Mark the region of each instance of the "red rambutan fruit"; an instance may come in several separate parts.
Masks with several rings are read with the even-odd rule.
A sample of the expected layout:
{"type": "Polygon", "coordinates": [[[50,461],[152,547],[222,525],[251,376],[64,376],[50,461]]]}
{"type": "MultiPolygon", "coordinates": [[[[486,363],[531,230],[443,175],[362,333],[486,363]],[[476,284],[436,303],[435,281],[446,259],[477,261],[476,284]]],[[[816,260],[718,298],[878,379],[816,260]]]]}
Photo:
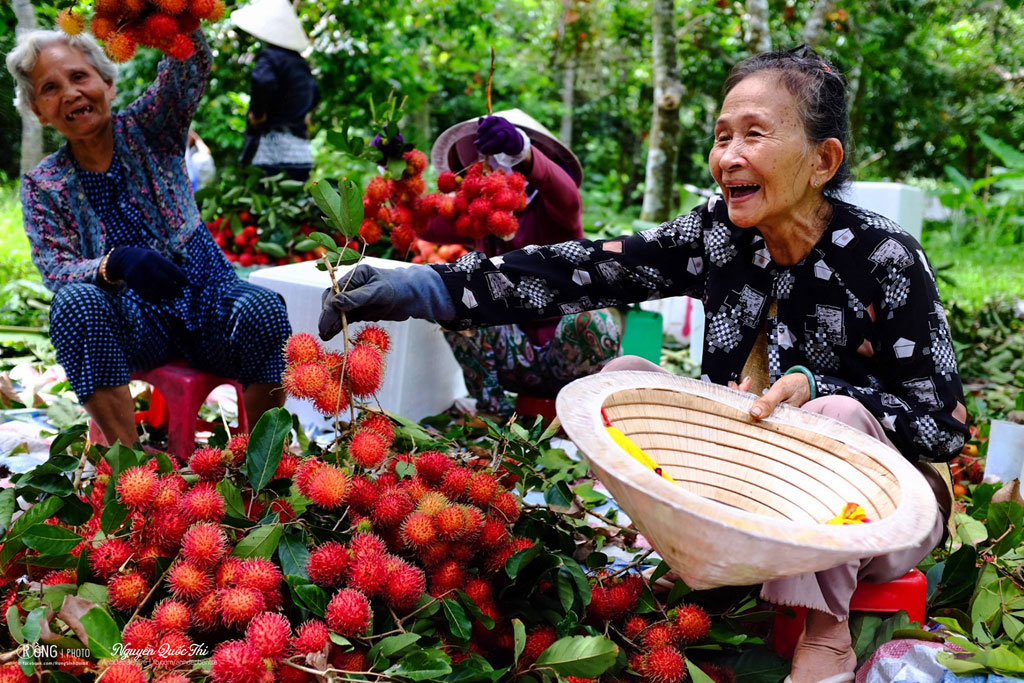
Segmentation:
{"type": "Polygon", "coordinates": [[[698,642],[707,636],[711,626],[711,621],[705,610],[696,604],[683,604],[677,608],[674,625],[680,639],[687,644],[698,642]]]}
{"type": "Polygon", "coordinates": [[[454,192],[458,189],[459,179],[455,173],[449,170],[440,173],[437,180],[437,187],[439,192],[447,194],[448,193],[454,192]]]}
{"type": "Polygon", "coordinates": [[[254,647],[243,641],[237,640],[230,640],[221,643],[215,648],[211,658],[210,676],[215,683],[254,683],[265,680],[263,674],[267,672],[265,663],[259,652],[254,647]]]}
{"type": "Polygon", "coordinates": [[[113,18],[118,18],[122,13],[122,9],[121,0],[97,0],[94,4],[94,11],[98,14],[113,18]]]}
{"type": "Polygon", "coordinates": [[[324,463],[313,472],[309,478],[307,485],[302,493],[316,504],[327,509],[332,509],[340,506],[344,502],[348,486],[348,475],[338,467],[324,463]]]}
{"type": "Polygon", "coordinates": [[[431,594],[435,596],[440,596],[455,590],[464,588],[467,577],[465,570],[461,563],[453,560],[450,560],[443,563],[431,572],[430,577],[430,582],[431,594]]]}
{"type": "Polygon", "coordinates": [[[623,633],[630,641],[636,641],[648,627],[648,622],[644,617],[636,615],[627,619],[623,627],[623,633]]]}
{"type": "Polygon", "coordinates": [[[322,651],[330,642],[329,636],[330,634],[326,623],[318,619],[311,619],[301,624],[298,628],[292,642],[294,652],[301,655],[313,653],[322,651]]]}
{"type": "Polygon", "coordinates": [[[148,507],[155,496],[159,487],[157,476],[152,470],[145,466],[136,466],[123,471],[118,478],[116,488],[120,499],[126,506],[140,510],[148,507]]]}
{"type": "Polygon", "coordinates": [[[44,585],[76,584],[76,570],[72,569],[66,569],[64,570],[55,570],[47,573],[43,578],[40,583],[44,585]]]}
{"type": "Polygon", "coordinates": [[[191,562],[199,568],[208,568],[217,564],[227,553],[227,539],[219,525],[208,522],[198,522],[189,527],[182,538],[182,552],[186,560],[191,562]]]}
{"type": "Polygon", "coordinates": [[[465,541],[471,541],[477,539],[485,524],[486,518],[479,508],[469,505],[459,505],[458,507],[463,516],[463,523],[461,531],[458,534],[456,540],[465,541]]]}
{"type": "Polygon", "coordinates": [[[468,215],[472,218],[478,220],[486,220],[493,210],[492,204],[486,199],[482,198],[478,198],[473,200],[470,204],[468,210],[468,215]]]}
{"type": "Polygon", "coordinates": [[[450,542],[439,541],[417,549],[417,555],[424,566],[431,568],[436,567],[449,559],[450,549],[452,545],[450,542]]]}
{"type": "Polygon", "coordinates": [[[492,548],[500,546],[507,542],[509,538],[507,525],[499,519],[491,518],[485,522],[479,536],[479,544],[484,548],[492,548]]]}
{"type": "Polygon", "coordinates": [[[515,192],[519,193],[524,191],[526,184],[525,176],[517,172],[506,175],[506,183],[507,187],[515,192]]]}
{"type": "Polygon", "coordinates": [[[306,567],[310,580],[315,584],[322,587],[334,587],[343,585],[349,562],[349,552],[341,543],[329,541],[313,549],[310,554],[306,567]]]}
{"type": "Polygon", "coordinates": [[[222,456],[222,450],[214,448],[200,448],[194,452],[189,461],[189,467],[201,480],[215,482],[221,480],[224,476],[226,469],[222,456]]]}
{"type": "Polygon", "coordinates": [[[392,183],[387,179],[379,175],[373,177],[367,185],[365,195],[372,202],[379,205],[390,199],[392,194],[392,183]]]}
{"type": "Polygon", "coordinates": [[[298,398],[314,398],[328,386],[330,375],[322,362],[309,362],[298,365],[290,366],[286,371],[282,380],[287,393],[298,398]]]}
{"type": "Polygon", "coordinates": [[[476,472],[470,479],[467,486],[467,496],[470,502],[484,508],[492,501],[499,489],[499,485],[496,478],[491,474],[487,472],[476,472]]]}
{"type": "Polygon", "coordinates": [[[371,510],[370,515],[375,525],[383,527],[397,527],[414,508],[415,504],[407,492],[397,486],[392,486],[381,491],[371,510]]]}
{"type": "Polygon", "coordinates": [[[220,625],[220,606],[219,595],[217,591],[212,591],[199,598],[195,603],[192,616],[194,625],[201,630],[206,631],[211,631],[220,625]]]}
{"type": "Polygon", "coordinates": [[[372,616],[372,612],[369,601],[366,595],[357,590],[343,589],[333,596],[326,609],[326,620],[331,629],[343,636],[360,636],[369,628],[372,616]]]}
{"type": "Polygon", "coordinates": [[[406,161],[406,168],[403,175],[417,175],[422,174],[426,167],[428,162],[426,155],[421,150],[413,149],[403,154],[403,157],[406,161]]]}
{"type": "Polygon", "coordinates": [[[440,489],[442,493],[452,500],[460,500],[464,498],[472,473],[468,468],[458,466],[448,469],[444,474],[440,489]]]}
{"type": "Polygon", "coordinates": [[[218,590],[222,622],[227,626],[239,628],[247,625],[254,616],[264,610],[266,606],[263,595],[259,590],[249,587],[231,587],[218,590]]]}
{"type": "Polygon", "coordinates": [[[354,395],[362,397],[371,396],[379,390],[385,371],[385,362],[383,354],[375,345],[367,344],[357,344],[348,354],[346,362],[347,366],[345,376],[348,387],[354,395]]]}
{"type": "Polygon", "coordinates": [[[173,668],[192,658],[192,640],[181,630],[169,630],[160,636],[155,647],[156,651],[152,658],[155,667],[159,669],[166,669],[173,668]]]}
{"type": "Polygon", "coordinates": [[[275,606],[278,599],[283,576],[281,570],[271,560],[260,557],[252,557],[243,560],[238,570],[236,585],[240,587],[254,588],[262,593],[269,609],[275,606]]]}
{"type": "Polygon", "coordinates": [[[499,491],[490,503],[491,507],[491,514],[496,516],[505,522],[513,525],[519,518],[521,511],[521,503],[518,497],[513,493],[509,491],[499,491]]]}
{"type": "Polygon", "coordinates": [[[153,622],[149,619],[139,618],[128,624],[124,629],[122,635],[122,642],[125,648],[137,652],[155,645],[157,634],[157,630],[153,622]]]}
{"type": "Polygon", "coordinates": [[[359,235],[367,245],[375,244],[382,238],[383,231],[379,223],[375,220],[368,218],[362,221],[358,230],[359,235]]]}
{"type": "Polygon", "coordinates": [[[371,533],[362,532],[354,535],[349,542],[349,549],[353,560],[361,560],[367,557],[383,555],[387,553],[387,546],[383,539],[376,535],[371,533]]]}
{"type": "Polygon", "coordinates": [[[416,468],[417,474],[433,485],[435,485],[441,481],[447,471],[455,466],[455,462],[445,454],[438,451],[426,451],[417,456],[414,462],[416,468]]]}
{"type": "Polygon", "coordinates": [[[219,521],[224,517],[226,504],[223,497],[212,482],[200,482],[182,497],[181,510],[188,520],[192,522],[199,521],[219,521]]]}
{"type": "Polygon", "coordinates": [[[323,351],[318,341],[313,335],[304,332],[291,335],[285,345],[284,354],[286,362],[290,365],[298,366],[308,363],[321,361],[323,355],[323,351]]]}
{"type": "Polygon", "coordinates": [[[716,683],[736,683],[736,678],[735,672],[729,667],[717,664],[705,664],[700,667],[706,675],[716,683]]]}
{"type": "Polygon", "coordinates": [[[188,8],[188,13],[198,19],[210,19],[216,7],[214,0],[190,0],[188,8]]]}
{"type": "Polygon", "coordinates": [[[190,683],[190,679],[183,674],[171,672],[172,673],[166,673],[154,680],[154,683],[190,683]]]}
{"type": "Polygon", "coordinates": [[[351,508],[357,511],[364,513],[368,512],[372,507],[377,498],[378,492],[377,485],[364,477],[353,477],[350,482],[350,487],[348,497],[348,502],[351,508]]]}
{"type": "Polygon", "coordinates": [[[300,462],[299,456],[289,453],[284,453],[273,475],[272,480],[277,479],[291,479],[293,476],[300,462]]]}
{"type": "Polygon", "coordinates": [[[92,550],[89,556],[90,565],[94,573],[102,577],[108,577],[119,569],[132,555],[132,547],[125,541],[119,538],[108,538],[100,543],[97,547],[92,550]]]}
{"type": "Polygon", "coordinates": [[[236,585],[242,566],[243,559],[236,557],[228,556],[223,559],[216,569],[215,574],[215,584],[217,588],[221,588],[236,585]]]}
{"type": "Polygon", "coordinates": [[[58,13],[56,21],[57,26],[65,33],[69,35],[75,35],[81,33],[85,27],[85,19],[81,14],[71,9],[64,9],[58,13]]]}
{"type": "Polygon", "coordinates": [[[152,615],[153,624],[158,631],[177,630],[184,630],[188,628],[191,617],[190,607],[185,603],[179,600],[168,598],[158,603],[154,609],[152,615]]]}
{"type": "Polygon", "coordinates": [[[425,513],[432,517],[443,509],[452,505],[450,501],[442,494],[435,491],[427,491],[417,502],[416,511],[425,513]]]}
{"type": "Polygon", "coordinates": [[[500,237],[511,237],[519,229],[518,221],[512,213],[508,211],[493,211],[487,218],[487,226],[489,231],[500,237]]]}
{"type": "Polygon", "coordinates": [[[388,555],[383,554],[367,554],[351,563],[348,570],[348,582],[349,586],[371,596],[380,595],[384,589],[387,578],[386,570],[388,555]]]}
{"type": "Polygon", "coordinates": [[[249,434],[245,433],[241,433],[235,435],[229,440],[224,452],[222,452],[222,458],[229,464],[236,466],[240,465],[244,462],[246,458],[249,439],[249,434]]]}
{"type": "Polygon", "coordinates": [[[195,600],[209,592],[213,587],[213,581],[209,573],[187,562],[178,562],[168,571],[167,582],[171,591],[175,596],[191,600],[195,600]]]}
{"type": "Polygon", "coordinates": [[[149,583],[141,573],[134,570],[130,570],[124,573],[113,576],[108,583],[108,590],[110,605],[121,611],[127,611],[134,610],[142,601],[149,589],[149,583]]]}
{"type": "Polygon", "coordinates": [[[145,683],[147,676],[144,674],[142,666],[139,662],[128,659],[122,659],[118,660],[101,660],[98,667],[103,669],[101,680],[105,683],[145,683]]]}
{"type": "Polygon", "coordinates": [[[149,0],[153,4],[159,7],[169,14],[179,14],[184,11],[187,5],[187,0],[149,0]]]}
{"type": "Polygon", "coordinates": [[[495,209],[501,211],[506,211],[510,212],[515,210],[520,202],[516,192],[506,187],[504,187],[492,195],[491,201],[495,209]]]}
{"type": "Polygon", "coordinates": [[[183,61],[192,56],[195,48],[191,38],[185,34],[178,33],[171,37],[164,49],[165,54],[179,61],[183,61]]]}
{"type": "Polygon", "coordinates": [[[116,63],[123,63],[129,61],[134,55],[137,49],[137,42],[128,32],[120,31],[109,35],[104,46],[104,51],[111,60],[116,63]]]}
{"type": "Polygon", "coordinates": [[[547,625],[537,626],[527,634],[525,644],[520,659],[520,666],[528,666],[534,663],[540,655],[552,644],[557,640],[557,634],[553,626],[547,625]]]}
{"type": "Polygon", "coordinates": [[[177,16],[178,25],[180,33],[187,35],[192,33],[199,28],[201,20],[186,12],[177,16]]]}
{"type": "Polygon", "coordinates": [[[314,400],[315,405],[319,412],[324,415],[330,417],[338,414],[347,409],[350,403],[350,397],[348,391],[341,381],[337,379],[330,378],[321,392],[317,394],[314,400]]]}
{"type": "Polygon", "coordinates": [[[356,463],[365,468],[375,468],[381,464],[388,455],[387,445],[383,437],[377,432],[359,428],[354,435],[348,447],[349,454],[356,463]]]}
{"type": "Polygon", "coordinates": [[[90,30],[97,39],[105,41],[116,32],[117,28],[116,22],[109,17],[97,14],[92,20],[90,24],[90,30]]]}
{"type": "Polygon", "coordinates": [[[678,635],[672,625],[666,622],[660,622],[652,625],[642,634],[642,642],[644,647],[649,650],[653,650],[664,647],[673,647],[678,639],[678,635]]]}
{"type": "Polygon", "coordinates": [[[161,12],[153,12],[142,21],[141,28],[141,32],[146,38],[142,40],[147,44],[153,45],[165,40],[178,33],[178,22],[176,18],[161,12]]]}
{"type": "MultiPolygon", "coordinates": [[[[366,324],[357,334],[354,340],[356,344],[370,344],[377,348],[382,354],[386,354],[390,350],[391,342],[390,335],[383,327],[373,324],[366,324]]],[[[378,415],[378,417],[382,418],[390,423],[386,416],[378,415]]]]}
{"type": "MultiPolygon", "coordinates": [[[[56,658],[57,667],[62,672],[67,673],[75,677],[80,677],[85,673],[85,669],[91,667],[92,663],[88,660],[71,654],[67,652],[58,652],[56,658]]],[[[6,683],[10,683],[10,679],[4,676],[3,671],[0,669],[0,682],[6,683]]],[[[28,681],[30,679],[15,679],[28,681]]]]}
{"type": "Polygon", "coordinates": [[[387,579],[384,589],[384,598],[388,605],[394,609],[401,611],[406,611],[414,607],[426,590],[426,580],[423,571],[418,567],[414,566],[403,560],[395,558],[387,563],[387,579]]]}
{"type": "Polygon", "coordinates": [[[263,612],[254,617],[250,622],[245,631],[245,641],[255,648],[263,657],[268,658],[276,662],[282,658],[289,644],[291,629],[288,619],[282,614],[270,612],[263,612]]]}
{"type": "Polygon", "coordinates": [[[410,547],[421,547],[432,543],[436,538],[436,530],[434,526],[432,518],[428,514],[421,512],[413,512],[407,516],[402,524],[401,530],[404,543],[410,547]]]}
{"type": "Polygon", "coordinates": [[[651,651],[643,656],[641,672],[650,683],[677,683],[686,677],[686,665],[683,656],[675,649],[671,647],[663,647],[651,651]]]}

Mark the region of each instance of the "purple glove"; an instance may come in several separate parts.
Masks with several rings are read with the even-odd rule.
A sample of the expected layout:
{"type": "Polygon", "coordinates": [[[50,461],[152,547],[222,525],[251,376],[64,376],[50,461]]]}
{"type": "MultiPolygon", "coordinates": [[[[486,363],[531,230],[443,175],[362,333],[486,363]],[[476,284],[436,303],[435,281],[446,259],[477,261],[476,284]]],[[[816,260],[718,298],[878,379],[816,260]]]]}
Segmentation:
{"type": "Polygon", "coordinates": [[[503,118],[495,116],[481,118],[478,127],[477,134],[474,140],[474,145],[479,152],[486,155],[502,153],[512,156],[518,155],[524,149],[524,142],[521,134],[510,122],[503,118]]]}
{"type": "Polygon", "coordinates": [[[153,249],[136,247],[119,247],[112,251],[107,260],[107,272],[113,280],[123,280],[128,287],[134,290],[145,300],[155,302],[177,297],[188,282],[187,275],[180,267],[153,249]]]}

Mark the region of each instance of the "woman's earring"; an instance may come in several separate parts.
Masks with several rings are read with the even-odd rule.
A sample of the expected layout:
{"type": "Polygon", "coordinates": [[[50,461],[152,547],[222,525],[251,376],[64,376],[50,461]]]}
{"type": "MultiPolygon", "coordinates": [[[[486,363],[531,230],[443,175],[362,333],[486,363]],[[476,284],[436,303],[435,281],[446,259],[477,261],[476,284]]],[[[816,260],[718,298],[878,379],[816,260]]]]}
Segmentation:
{"type": "Polygon", "coordinates": [[[820,183],[820,181],[819,180],[815,180],[813,183],[813,185],[815,188],[819,187],[820,183]]]}

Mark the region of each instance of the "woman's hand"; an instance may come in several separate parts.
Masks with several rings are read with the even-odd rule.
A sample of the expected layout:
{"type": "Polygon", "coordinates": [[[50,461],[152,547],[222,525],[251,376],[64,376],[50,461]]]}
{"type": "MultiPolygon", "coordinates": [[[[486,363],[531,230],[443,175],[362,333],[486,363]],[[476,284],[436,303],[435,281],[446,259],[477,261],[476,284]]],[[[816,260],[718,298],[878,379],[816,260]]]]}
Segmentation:
{"type": "MultiPolygon", "coordinates": [[[[810,383],[807,376],[802,373],[794,373],[782,377],[772,385],[764,395],[754,403],[749,413],[756,419],[762,419],[769,416],[781,402],[798,408],[811,399],[810,383]]],[[[737,388],[742,388],[742,384],[737,388]]]]}

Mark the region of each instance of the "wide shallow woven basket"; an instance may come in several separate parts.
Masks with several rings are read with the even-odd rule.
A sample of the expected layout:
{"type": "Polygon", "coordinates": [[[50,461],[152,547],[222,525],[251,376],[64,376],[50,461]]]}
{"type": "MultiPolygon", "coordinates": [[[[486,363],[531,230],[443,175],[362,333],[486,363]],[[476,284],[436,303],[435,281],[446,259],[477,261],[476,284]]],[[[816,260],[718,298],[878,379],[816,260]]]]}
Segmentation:
{"type": "Polygon", "coordinates": [[[566,433],[588,460],[594,473],[670,566],[693,588],[749,584],[836,567],[847,561],[888,553],[920,544],[936,522],[937,508],[934,495],[921,474],[894,449],[833,419],[782,405],[768,418],[756,424],[749,415],[753,394],[661,372],[603,372],[570,383],[557,395],[557,414],[566,433]],[[611,438],[602,419],[602,407],[610,421],[675,479],[673,484],[636,460],[611,438]],[[870,523],[850,525],[826,525],[850,502],[863,505],[870,523]]]}

